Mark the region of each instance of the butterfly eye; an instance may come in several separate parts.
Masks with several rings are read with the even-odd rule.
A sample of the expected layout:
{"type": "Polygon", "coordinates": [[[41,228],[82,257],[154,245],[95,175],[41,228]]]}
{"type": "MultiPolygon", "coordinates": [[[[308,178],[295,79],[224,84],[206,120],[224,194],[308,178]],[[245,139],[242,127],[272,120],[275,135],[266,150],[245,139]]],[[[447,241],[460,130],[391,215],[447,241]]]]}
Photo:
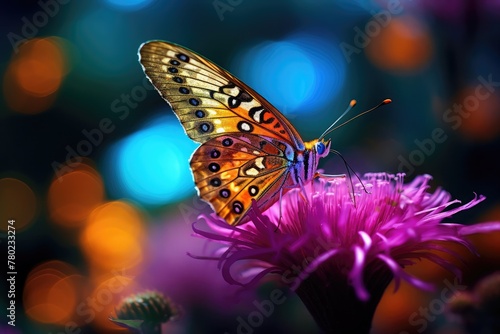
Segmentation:
{"type": "Polygon", "coordinates": [[[322,155],[325,151],[326,148],[323,142],[320,142],[316,143],[316,150],[319,155],[322,155]]]}
{"type": "Polygon", "coordinates": [[[286,156],[288,160],[293,160],[295,155],[295,152],[292,147],[288,146],[287,146],[285,150],[285,156],[286,156]]]}

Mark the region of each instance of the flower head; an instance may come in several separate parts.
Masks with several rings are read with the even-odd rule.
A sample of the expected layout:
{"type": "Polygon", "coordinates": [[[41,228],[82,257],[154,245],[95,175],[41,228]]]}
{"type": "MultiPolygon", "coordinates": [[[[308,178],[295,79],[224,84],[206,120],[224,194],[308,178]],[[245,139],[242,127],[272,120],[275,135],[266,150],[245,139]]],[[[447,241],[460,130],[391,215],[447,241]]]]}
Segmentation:
{"type": "Polygon", "coordinates": [[[484,200],[483,196],[476,196],[468,203],[451,208],[459,200],[452,200],[448,193],[440,189],[429,192],[430,175],[419,176],[408,184],[403,184],[403,175],[378,174],[366,174],[362,183],[354,185],[354,191],[349,190],[345,179],[341,178],[332,181],[320,180],[301,189],[291,190],[277,203],[263,214],[254,206],[250,213],[251,222],[240,226],[230,226],[215,215],[204,217],[210,228],[209,232],[194,225],[194,232],[227,245],[217,257],[226,282],[248,286],[254,284],[269,273],[281,275],[281,281],[297,292],[323,330],[352,330],[352,324],[357,324],[359,330],[368,330],[376,306],[389,282],[394,279],[397,287],[401,278],[422,289],[432,289],[431,285],[406,273],[401,269],[420,259],[428,259],[460,276],[459,269],[451,262],[436,255],[436,251],[457,255],[440,242],[447,241],[461,244],[473,251],[471,244],[465,237],[469,234],[500,229],[500,224],[488,223],[470,226],[442,222],[443,220],[484,200]],[[280,220],[280,206],[283,213],[280,220]]]}

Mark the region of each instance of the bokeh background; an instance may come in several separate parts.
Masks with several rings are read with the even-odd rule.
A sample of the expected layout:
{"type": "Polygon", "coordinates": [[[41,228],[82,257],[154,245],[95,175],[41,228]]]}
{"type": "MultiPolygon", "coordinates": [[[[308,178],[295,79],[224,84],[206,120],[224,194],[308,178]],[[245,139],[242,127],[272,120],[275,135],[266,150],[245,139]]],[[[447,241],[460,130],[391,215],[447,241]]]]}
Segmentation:
{"type": "MultiPolygon", "coordinates": [[[[267,1],[223,0],[198,1],[122,0],[49,0],[33,1],[21,0],[4,5],[1,11],[2,35],[0,62],[2,89],[0,96],[0,226],[2,233],[2,256],[7,257],[5,232],[8,218],[16,220],[16,328],[7,325],[3,315],[0,331],[12,333],[110,333],[123,331],[107,320],[124,295],[151,288],[170,296],[183,309],[180,320],[164,325],[164,333],[236,333],[239,321],[255,311],[254,301],[264,300],[275,283],[265,282],[256,294],[242,293],[223,282],[214,262],[191,259],[186,253],[209,254],[214,248],[191,235],[191,223],[208,208],[196,198],[187,159],[197,146],[186,137],[174,114],[146,80],[138,61],[138,45],[153,38],[171,41],[192,49],[229,70],[264,96],[290,119],[306,141],[319,136],[345,109],[352,98],[359,101],[351,116],[391,97],[394,102],[332,133],[333,148],[339,150],[357,173],[380,171],[407,173],[407,179],[426,172],[434,177],[434,184],[450,191],[453,197],[468,202],[476,193],[486,195],[487,201],[455,218],[464,224],[500,219],[500,158],[500,25],[500,2],[493,0],[412,1],[408,0],[267,1]]],[[[453,327],[436,305],[433,321],[420,322],[419,307],[427,307],[440,294],[423,293],[405,285],[394,295],[390,286],[376,314],[373,333],[445,332],[453,327]]],[[[287,292],[287,299],[257,328],[251,329],[256,333],[275,331],[294,333],[317,332],[317,328],[297,297],[287,292]]],[[[473,239],[482,257],[476,258],[464,251],[464,282],[469,285],[499,267],[499,235],[489,235],[473,239]]],[[[455,278],[441,269],[424,262],[407,270],[442,285],[455,278]]],[[[341,159],[332,155],[320,165],[328,173],[345,173],[341,159]]],[[[0,309],[7,309],[6,285],[1,292],[0,309]]]]}

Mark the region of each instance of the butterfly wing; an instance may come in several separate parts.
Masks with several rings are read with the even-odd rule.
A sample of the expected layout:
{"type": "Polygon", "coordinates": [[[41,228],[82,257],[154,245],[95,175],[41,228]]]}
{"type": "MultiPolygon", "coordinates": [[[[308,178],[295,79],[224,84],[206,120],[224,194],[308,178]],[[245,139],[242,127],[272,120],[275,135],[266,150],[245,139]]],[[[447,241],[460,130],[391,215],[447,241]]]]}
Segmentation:
{"type": "Polygon", "coordinates": [[[151,41],[142,45],[139,51],[140,61],[147,76],[161,95],[170,105],[190,138],[202,144],[193,154],[190,163],[197,189],[201,198],[210,204],[216,213],[230,224],[235,225],[245,221],[246,213],[250,208],[252,197],[256,200],[260,208],[264,210],[275,202],[280,193],[288,191],[295,183],[291,180],[289,167],[294,150],[304,150],[304,143],[295,129],[282,114],[267,101],[253,90],[231,74],[195,52],[175,44],[161,41],[151,41]]]}
{"type": "Polygon", "coordinates": [[[285,155],[286,145],[273,139],[261,136],[237,134],[239,135],[223,135],[212,139],[206,142],[195,151],[191,159],[191,167],[200,197],[209,203],[218,215],[232,225],[244,222],[244,218],[251,205],[252,198],[256,199],[259,206],[263,211],[275,202],[281,191],[285,192],[290,189],[293,183],[289,176],[289,162],[285,155]]]}
{"type": "Polygon", "coordinates": [[[188,136],[196,142],[203,143],[222,134],[255,134],[275,138],[291,144],[296,148],[300,150],[304,149],[304,143],[295,129],[282,114],[260,95],[231,74],[195,52],[175,44],[161,41],[151,41],[141,45],[139,51],[140,61],[147,76],[162,96],[170,105],[182,124],[188,136]]]}

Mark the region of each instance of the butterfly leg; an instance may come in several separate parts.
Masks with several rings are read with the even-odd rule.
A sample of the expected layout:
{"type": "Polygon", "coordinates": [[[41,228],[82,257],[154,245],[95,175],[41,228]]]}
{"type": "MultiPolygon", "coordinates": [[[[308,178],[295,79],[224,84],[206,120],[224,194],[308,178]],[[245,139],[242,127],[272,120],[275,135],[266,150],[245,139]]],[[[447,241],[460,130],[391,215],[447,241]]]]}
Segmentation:
{"type": "Polygon", "coordinates": [[[323,178],[329,180],[327,179],[344,178],[346,177],[346,174],[322,174],[318,172],[316,172],[314,176],[314,178],[323,178]]]}
{"type": "Polygon", "coordinates": [[[279,197],[279,218],[277,227],[275,231],[278,230],[279,230],[281,224],[282,218],[282,202],[283,188],[284,187],[280,188],[279,197]]]}
{"type": "MultiPolygon", "coordinates": [[[[337,178],[346,178],[346,174],[342,174],[334,175],[323,174],[316,172],[314,177],[317,178],[323,178],[329,180],[337,178]]],[[[350,197],[354,204],[355,207],[356,205],[356,201],[354,191],[354,187],[352,181],[352,179],[350,173],[349,174],[349,183],[348,187],[350,188],[350,197]]]]}
{"type": "Polygon", "coordinates": [[[301,193],[300,193],[306,203],[309,204],[309,200],[307,196],[307,195],[303,181],[299,178],[299,184],[301,189],[301,193]]]}
{"type": "MultiPolygon", "coordinates": [[[[314,179],[319,178],[325,179],[328,182],[332,181],[335,179],[340,179],[338,178],[344,179],[346,178],[346,174],[322,174],[318,172],[316,172],[314,176],[314,179]]],[[[352,181],[349,173],[349,180],[352,187],[352,181]]]]}

